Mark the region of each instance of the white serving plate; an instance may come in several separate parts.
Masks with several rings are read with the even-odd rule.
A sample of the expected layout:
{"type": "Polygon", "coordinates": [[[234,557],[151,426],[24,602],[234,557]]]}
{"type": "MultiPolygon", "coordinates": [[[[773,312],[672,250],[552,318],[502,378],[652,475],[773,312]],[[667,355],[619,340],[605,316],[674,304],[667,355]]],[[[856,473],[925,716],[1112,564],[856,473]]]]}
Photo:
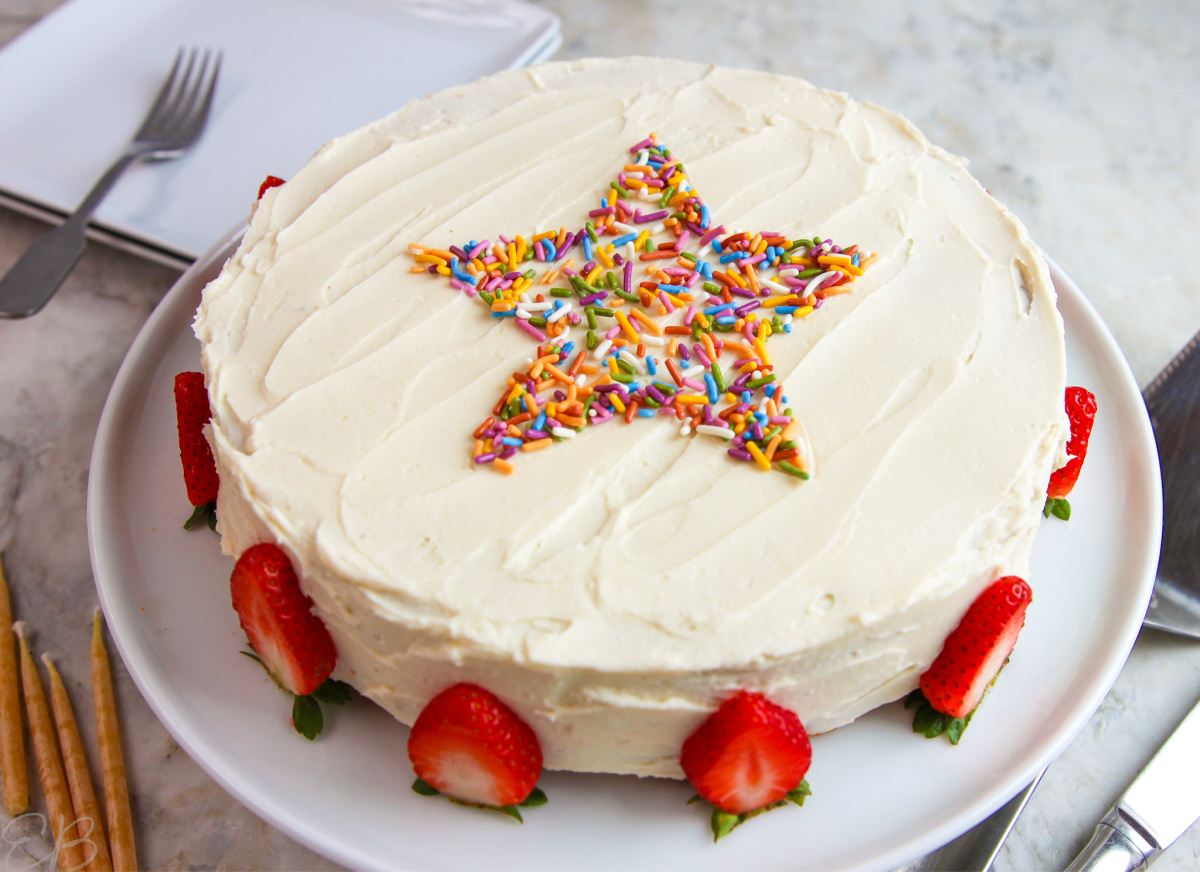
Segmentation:
{"type": "Polygon", "coordinates": [[[133,342],[103,410],[91,463],[88,499],[89,540],[99,595],[117,648],[149,704],[180,745],[228,791],[279,829],[337,862],[356,869],[725,869],[889,869],[947,842],[1001,806],[1061,752],[1101,703],[1131,649],[1148,603],[1157,562],[1161,525],[1161,492],[1156,448],[1138,387],[1110,333],[1074,283],[1051,262],[1067,333],[1069,383],[1087,385],[1097,396],[1100,409],[1084,473],[1071,498],[1075,514],[1069,523],[1048,519],[1037,536],[1031,570],[1034,601],[1016,653],[958,747],[912,734],[910,714],[894,703],[813,742],[814,762],[807,777],[815,792],[803,809],[789,807],[754,820],[714,846],[704,810],[684,805],[693,791],[685,782],[547,772],[542,781],[551,804],[528,812],[523,827],[506,818],[415,795],[405,749],[407,729],[365,700],[331,713],[325,735],[311,745],[291,731],[288,702],[260,668],[238,653],[246,645],[228,596],[231,565],[208,530],[183,531],[179,525],[189,512],[177,452],[172,387],[175,372],[198,369],[199,348],[189,326],[202,289],[235,247],[236,233],[219,243],[180,278],[133,342]]]}

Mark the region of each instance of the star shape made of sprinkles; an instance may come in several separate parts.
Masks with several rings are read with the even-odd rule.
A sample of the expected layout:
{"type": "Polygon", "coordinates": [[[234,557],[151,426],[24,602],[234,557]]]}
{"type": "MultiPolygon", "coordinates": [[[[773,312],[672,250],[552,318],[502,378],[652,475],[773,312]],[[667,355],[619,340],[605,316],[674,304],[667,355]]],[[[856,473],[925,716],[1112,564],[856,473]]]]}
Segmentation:
{"type": "Polygon", "coordinates": [[[578,231],[552,230],[441,249],[412,243],[413,270],[446,277],[452,287],[481,302],[493,319],[507,319],[537,345],[525,371],[513,373],[487,419],[473,432],[473,464],[512,474],[514,457],[576,438],[589,428],[617,420],[670,417],[683,435],[698,434],[725,442],[729,457],[808,480],[811,463],[802,432],[773,369],[767,343],[815,313],[830,296],[847,293],[875,257],[819,237],[791,240],[776,232],[731,231],[716,225],[681,163],[653,134],[629,149],[630,157],[578,231]]]}

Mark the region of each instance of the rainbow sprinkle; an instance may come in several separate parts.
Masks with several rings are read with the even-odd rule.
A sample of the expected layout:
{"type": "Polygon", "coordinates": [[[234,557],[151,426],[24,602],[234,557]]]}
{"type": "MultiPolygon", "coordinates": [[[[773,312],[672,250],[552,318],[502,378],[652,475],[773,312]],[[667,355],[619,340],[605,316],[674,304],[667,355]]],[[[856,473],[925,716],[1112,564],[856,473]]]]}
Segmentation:
{"type": "Polygon", "coordinates": [[[810,478],[799,426],[777,380],[766,345],[771,337],[792,332],[795,321],[811,316],[830,296],[847,293],[875,257],[819,238],[791,240],[776,232],[741,233],[717,226],[678,159],[652,135],[628,150],[631,156],[579,231],[560,230],[475,242],[445,250],[412,243],[416,271],[445,276],[453,287],[482,302],[496,319],[508,319],[538,345],[525,372],[514,372],[488,418],[474,431],[473,462],[511,475],[515,454],[540,450],[611,420],[672,417],[683,435],[698,433],[728,442],[728,456],[802,479],[810,478]],[[586,348],[570,335],[578,328],[586,348]]]}

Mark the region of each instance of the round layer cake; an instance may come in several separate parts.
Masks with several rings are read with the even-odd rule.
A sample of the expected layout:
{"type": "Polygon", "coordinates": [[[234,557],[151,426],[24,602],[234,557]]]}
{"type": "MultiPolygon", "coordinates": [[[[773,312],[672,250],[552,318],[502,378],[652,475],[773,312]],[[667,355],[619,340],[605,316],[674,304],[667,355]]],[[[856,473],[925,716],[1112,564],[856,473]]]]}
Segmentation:
{"type": "MultiPolygon", "coordinates": [[[[195,322],[213,413],[210,436],[220,473],[219,528],[227,554],[267,540],[285,548],[339,649],[336,673],[409,725],[438,691],[463,680],[491,689],[534,728],[549,768],[678,777],[682,741],[734,690],[751,688],[797,714],[811,734],[830,730],[912,690],[976,595],[1000,574],[1024,575],[1049,476],[1065,439],[1063,329],[1046,267],[1022,225],[968,174],[963,161],[931,145],[905,118],[789,77],[655,59],[557,62],[502,74],[420,100],[321,149],[286,185],[265,192],[236,254],[206,290],[195,322]],[[848,293],[829,296],[770,342],[770,364],[804,437],[798,463],[808,480],[730,457],[727,443],[662,415],[585,427],[546,450],[519,453],[510,476],[473,457],[474,435],[510,382],[538,353],[528,327],[492,314],[456,264],[453,286],[411,253],[582,228],[650,132],[683,163],[714,224],[797,239],[832,239],[876,256],[848,293]]],[[[717,262],[694,236],[678,250],[717,262]]]]}

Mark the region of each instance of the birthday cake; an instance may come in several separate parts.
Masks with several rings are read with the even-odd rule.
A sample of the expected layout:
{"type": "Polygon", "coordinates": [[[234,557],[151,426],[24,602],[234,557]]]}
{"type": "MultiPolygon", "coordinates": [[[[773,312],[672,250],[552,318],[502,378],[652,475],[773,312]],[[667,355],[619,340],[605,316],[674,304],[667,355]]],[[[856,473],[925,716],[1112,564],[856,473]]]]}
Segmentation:
{"type": "Polygon", "coordinates": [[[792,78],[652,58],[557,63],[505,73],[431,96],[325,146],[285,185],[265,190],[238,250],[206,290],[195,323],[213,416],[209,433],[220,478],[217,513],[224,552],[236,556],[265,541],[285,551],[336,647],[336,675],[410,725],[443,689],[465,682],[491,691],[533,729],[547,768],[681,777],[680,748],[722,701],[746,689],[795,714],[810,735],[829,731],[913,690],[975,598],[1001,575],[1022,575],[1066,434],[1064,334],[1047,268],[1021,224],[948,155],[896,114],[792,78]]]}

